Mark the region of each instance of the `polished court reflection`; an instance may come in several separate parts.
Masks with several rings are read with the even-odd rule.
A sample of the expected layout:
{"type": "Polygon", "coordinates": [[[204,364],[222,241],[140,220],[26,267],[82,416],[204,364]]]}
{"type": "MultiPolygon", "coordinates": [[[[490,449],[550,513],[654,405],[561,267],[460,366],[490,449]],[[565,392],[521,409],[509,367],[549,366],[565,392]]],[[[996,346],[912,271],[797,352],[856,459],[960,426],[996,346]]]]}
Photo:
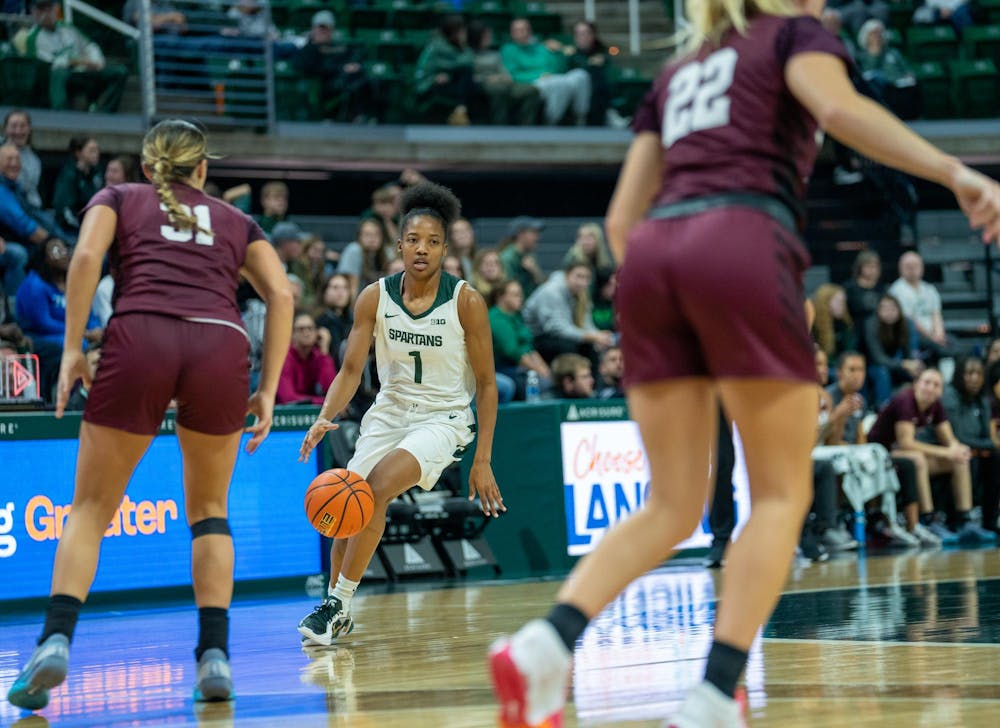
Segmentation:
{"type": "MultiPolygon", "coordinates": [[[[190,701],[196,616],[189,607],[84,613],[74,645],[69,679],[39,716],[24,715],[4,702],[0,708],[0,725],[34,726],[270,726],[360,728],[393,726],[474,728],[493,725],[493,708],[482,655],[493,637],[546,610],[559,584],[520,582],[365,594],[357,604],[358,630],[338,648],[302,650],[294,626],[313,605],[313,599],[295,594],[236,604],[232,612],[232,646],[237,695],[235,703],[197,707],[190,701]]],[[[746,676],[753,726],[997,726],[1000,716],[1000,553],[990,550],[923,552],[841,559],[793,573],[774,617],[753,648],[746,676]]],[[[717,575],[695,566],[678,565],[651,573],[633,585],[590,626],[577,653],[569,725],[656,726],[701,673],[717,597],[717,575]]],[[[5,694],[38,631],[34,619],[0,617],[0,688],[5,694]]]]}

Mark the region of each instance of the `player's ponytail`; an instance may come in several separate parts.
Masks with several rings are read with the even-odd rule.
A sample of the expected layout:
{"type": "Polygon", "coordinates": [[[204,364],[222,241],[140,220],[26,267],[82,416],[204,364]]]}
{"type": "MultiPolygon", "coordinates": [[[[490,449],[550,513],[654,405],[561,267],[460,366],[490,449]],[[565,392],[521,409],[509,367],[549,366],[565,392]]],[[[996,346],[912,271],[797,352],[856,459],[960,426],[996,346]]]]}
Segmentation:
{"type": "Polygon", "coordinates": [[[778,15],[795,15],[802,12],[792,0],[686,0],[685,12],[688,23],[679,33],[680,51],[681,55],[693,52],[706,42],[718,43],[726,31],[732,28],[741,34],[745,33],[751,16],[758,13],[778,15]]]}
{"type": "Polygon", "coordinates": [[[441,222],[445,232],[446,240],[452,222],[461,215],[461,203],[451,190],[443,186],[428,182],[422,182],[406,190],[401,199],[401,209],[403,216],[400,225],[401,236],[410,222],[415,216],[428,215],[437,219],[441,222]]]}
{"type": "Polygon", "coordinates": [[[166,209],[171,225],[182,230],[198,230],[211,236],[211,231],[200,229],[194,215],[183,207],[177,199],[171,183],[187,180],[201,161],[209,157],[206,136],[202,130],[187,121],[173,119],[161,121],[146,133],[142,147],[142,162],[149,171],[159,199],[166,209]]]}

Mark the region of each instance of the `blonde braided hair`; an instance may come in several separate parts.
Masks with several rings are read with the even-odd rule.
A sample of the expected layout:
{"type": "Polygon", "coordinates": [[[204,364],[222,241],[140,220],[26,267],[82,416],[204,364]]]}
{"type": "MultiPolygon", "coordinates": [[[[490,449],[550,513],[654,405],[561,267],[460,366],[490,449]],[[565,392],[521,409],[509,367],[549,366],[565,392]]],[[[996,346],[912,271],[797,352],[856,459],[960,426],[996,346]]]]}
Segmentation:
{"type": "Polygon", "coordinates": [[[213,156],[208,153],[206,134],[194,124],[179,119],[168,119],[160,122],[147,132],[142,144],[142,162],[150,170],[153,184],[160,200],[166,209],[170,224],[180,230],[193,230],[212,235],[212,231],[201,228],[192,212],[178,201],[171,183],[184,182],[189,179],[200,162],[213,156]]]}
{"type": "Polygon", "coordinates": [[[749,17],[757,13],[788,16],[798,14],[803,11],[791,0],[686,0],[685,13],[688,23],[679,33],[680,56],[695,52],[705,42],[718,44],[725,32],[732,28],[745,36],[749,23],[749,17]]]}

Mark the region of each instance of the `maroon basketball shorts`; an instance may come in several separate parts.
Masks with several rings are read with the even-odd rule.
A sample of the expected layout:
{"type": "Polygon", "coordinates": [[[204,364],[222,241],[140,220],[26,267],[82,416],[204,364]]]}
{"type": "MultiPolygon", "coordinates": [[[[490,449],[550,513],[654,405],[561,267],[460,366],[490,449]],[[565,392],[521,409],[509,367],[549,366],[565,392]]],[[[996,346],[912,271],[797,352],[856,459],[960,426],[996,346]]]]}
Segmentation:
{"type": "Polygon", "coordinates": [[[687,377],[734,378],[762,378],[815,381],[814,356],[805,318],[802,276],[810,257],[798,236],[764,212],[752,208],[732,206],[683,217],[644,220],[630,235],[627,256],[619,274],[616,301],[627,385],[687,377]]]}
{"type": "Polygon", "coordinates": [[[249,390],[249,343],[245,334],[230,325],[195,322],[157,314],[131,313],[112,318],[106,331],[98,370],[86,403],[83,419],[91,423],[146,435],[156,434],[170,400],[177,399],[177,424],[196,432],[213,435],[229,434],[242,429],[246,419],[249,390]]]}

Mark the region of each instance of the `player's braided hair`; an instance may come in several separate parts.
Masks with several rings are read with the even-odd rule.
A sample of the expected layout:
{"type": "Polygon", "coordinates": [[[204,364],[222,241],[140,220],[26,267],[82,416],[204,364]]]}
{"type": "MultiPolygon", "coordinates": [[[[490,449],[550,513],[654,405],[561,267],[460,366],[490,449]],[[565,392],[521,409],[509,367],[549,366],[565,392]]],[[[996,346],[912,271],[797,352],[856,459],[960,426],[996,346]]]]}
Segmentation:
{"type": "Polygon", "coordinates": [[[401,199],[401,209],[403,216],[400,225],[400,232],[402,236],[412,218],[423,215],[428,215],[437,219],[441,222],[445,232],[446,240],[452,222],[461,215],[461,203],[451,190],[443,186],[428,182],[422,182],[406,190],[401,199]]]}
{"type": "Polygon", "coordinates": [[[160,122],[147,132],[142,145],[142,162],[150,170],[154,187],[161,202],[166,208],[169,220],[174,227],[183,230],[196,230],[211,235],[211,231],[200,228],[194,215],[180,204],[170,183],[184,181],[190,177],[199,163],[210,156],[207,150],[207,141],[205,133],[195,125],[179,119],[168,119],[160,122]]]}

